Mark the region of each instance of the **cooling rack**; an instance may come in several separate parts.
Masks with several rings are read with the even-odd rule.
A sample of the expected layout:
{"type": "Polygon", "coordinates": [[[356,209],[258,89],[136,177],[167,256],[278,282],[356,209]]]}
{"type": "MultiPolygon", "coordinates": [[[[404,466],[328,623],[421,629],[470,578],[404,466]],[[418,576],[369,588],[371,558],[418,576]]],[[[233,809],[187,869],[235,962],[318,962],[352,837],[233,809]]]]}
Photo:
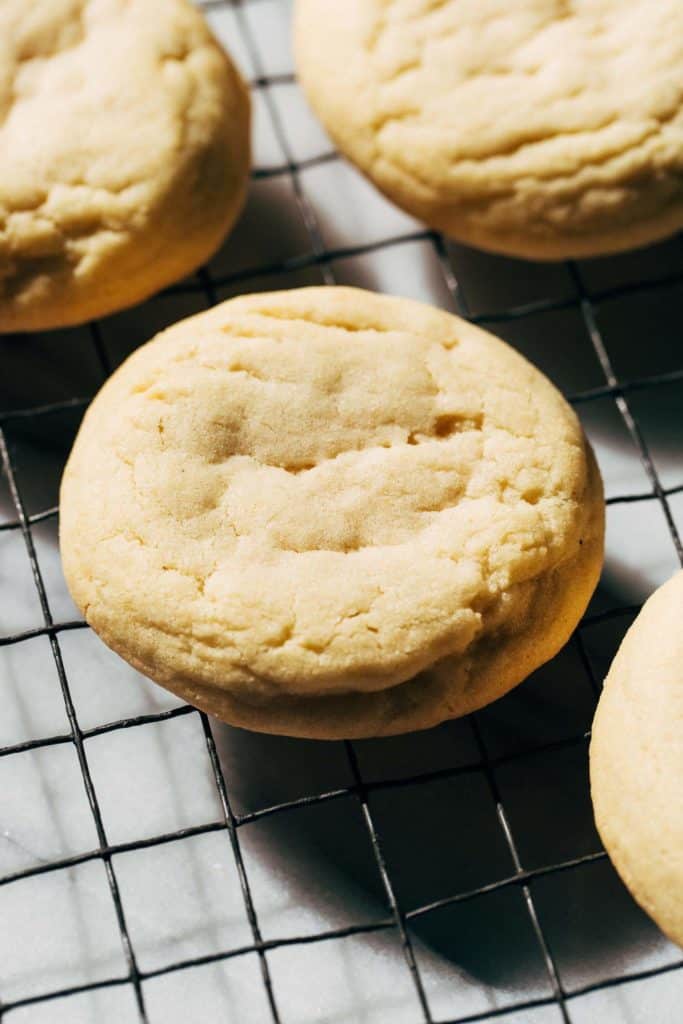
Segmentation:
{"type": "Polygon", "coordinates": [[[250,198],[241,223],[218,255],[197,274],[130,312],[57,335],[2,339],[0,451],[4,476],[0,530],[0,916],[0,1018],[15,1024],[166,1022],[462,1024],[500,1019],[518,1024],[674,1022],[683,994],[680,954],[635,906],[609,865],[593,827],[587,785],[588,730],[605,668],[645,596],[683,563],[683,465],[681,461],[683,246],[680,239],[610,260],[544,266],[506,260],[457,246],[390,207],[341,160],[308,112],[295,83],[289,49],[287,0],[205,0],[202,7],[252,85],[255,109],[255,167],[250,198]],[[147,683],[107,652],[77,616],[63,584],[56,545],[58,479],[81,415],[96,388],[125,355],[167,323],[239,292],[320,283],[352,283],[429,300],[489,327],[527,354],[558,383],[583,419],[605,475],[608,509],[607,562],[602,584],[567,649],[514,693],[483,712],[424,734],[388,740],[325,744],[255,736],[224,727],[147,683]]]}

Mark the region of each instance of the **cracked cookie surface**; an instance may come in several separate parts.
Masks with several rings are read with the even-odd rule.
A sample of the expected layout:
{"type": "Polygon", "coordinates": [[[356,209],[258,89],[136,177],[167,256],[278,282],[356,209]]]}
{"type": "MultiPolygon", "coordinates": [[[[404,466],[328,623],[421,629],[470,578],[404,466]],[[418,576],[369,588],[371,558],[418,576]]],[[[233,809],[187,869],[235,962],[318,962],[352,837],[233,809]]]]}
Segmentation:
{"type": "Polygon", "coordinates": [[[395,203],[437,229],[478,247],[533,259],[557,259],[592,256],[652,242],[683,227],[683,5],[675,0],[514,0],[330,0],[296,0],[295,37],[298,74],[311,103],[341,150],[395,203]]]}
{"type": "Polygon", "coordinates": [[[81,322],[136,303],[195,268],[214,251],[240,210],[249,170],[249,96],[238,74],[212,36],[201,14],[186,0],[12,0],[0,3],[0,331],[42,330],[81,322]]]}
{"type": "Polygon", "coordinates": [[[683,570],[662,586],[651,596],[628,631],[610,668],[593,724],[590,757],[591,792],[597,827],[609,856],[634,898],[674,942],[683,947],[683,631],[683,570]]]}
{"type": "Polygon", "coordinates": [[[86,414],[63,478],[60,521],[63,564],[72,594],[88,621],[109,645],[150,677],[229,721],[257,728],[310,736],[373,735],[428,725],[487,702],[517,683],[559,649],[584,610],[601,568],[603,523],[602,487],[592,455],[573,412],[547,379],[508,346],[458,318],[418,303],[338,286],[236,298],[173,326],[130,357],[107,382],[86,414]]]}

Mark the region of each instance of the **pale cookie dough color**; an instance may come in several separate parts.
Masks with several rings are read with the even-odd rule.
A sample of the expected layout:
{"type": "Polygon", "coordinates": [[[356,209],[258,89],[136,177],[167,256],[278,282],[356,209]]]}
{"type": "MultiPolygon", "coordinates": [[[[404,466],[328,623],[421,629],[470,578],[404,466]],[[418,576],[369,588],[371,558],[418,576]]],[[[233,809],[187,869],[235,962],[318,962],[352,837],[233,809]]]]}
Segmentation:
{"type": "Polygon", "coordinates": [[[249,170],[249,96],[240,77],[189,0],[0,0],[0,332],[39,330],[79,323],[133,304],[195,269],[215,251],[241,207],[249,170]]]}
{"type": "Polygon", "coordinates": [[[424,727],[483,705],[511,688],[557,651],[576,625],[596,584],[602,559],[603,505],[599,473],[575,415],[548,380],[503,342],[455,317],[415,302],[339,287],[255,295],[234,299],[170,328],[130,357],[100,391],[84,420],[64,475],[61,497],[61,546],[65,573],[76,603],[101,637],[138,669],[198,706],[240,726],[301,736],[348,737],[387,734],[424,727]]]}
{"type": "Polygon", "coordinates": [[[298,75],[312,105],[340,149],[396,204],[441,231],[481,248],[532,259],[559,259],[598,255],[652,242],[683,227],[683,3],[679,0],[330,0],[295,0],[295,38],[298,75]]]}
{"type": "Polygon", "coordinates": [[[672,940],[683,947],[683,572],[677,574],[651,596],[625,637],[609,671],[594,721],[590,753],[591,790],[597,827],[610,858],[634,898],[672,940]]]}

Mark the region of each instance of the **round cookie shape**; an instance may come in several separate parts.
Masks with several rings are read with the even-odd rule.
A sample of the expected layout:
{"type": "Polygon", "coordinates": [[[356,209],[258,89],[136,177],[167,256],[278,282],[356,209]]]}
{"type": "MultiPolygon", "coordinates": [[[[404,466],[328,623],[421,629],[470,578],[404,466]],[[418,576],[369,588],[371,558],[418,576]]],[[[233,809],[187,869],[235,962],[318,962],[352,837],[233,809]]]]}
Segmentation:
{"type": "Polygon", "coordinates": [[[61,493],[61,550],[66,577],[75,602],[102,639],[147,676],[227,721],[259,730],[323,737],[385,735],[431,725],[485,704],[518,683],[561,647],[583,612],[600,572],[603,541],[603,500],[598,470],[575,415],[549,381],[506,344],[459,318],[412,301],[335,286],[239,297],[178,323],[135,352],[104,385],[85,417],[64,474],[61,493]]]}
{"type": "Polygon", "coordinates": [[[626,635],[611,666],[594,720],[590,750],[591,793],[597,827],[611,861],[636,901],[675,943],[683,945],[683,570],[662,586],[650,597],[626,635]]]}
{"type": "Polygon", "coordinates": [[[185,0],[5,0],[0,5],[0,332],[41,330],[81,323],[135,303],[196,268],[214,252],[241,208],[248,176],[250,103],[247,89],[197,9],[185,0]]]}
{"type": "Polygon", "coordinates": [[[394,203],[438,230],[479,248],[530,259],[561,259],[594,256],[650,243],[683,228],[683,5],[674,0],[513,0],[296,0],[295,47],[298,75],[310,101],[337,145],[394,203]]]}

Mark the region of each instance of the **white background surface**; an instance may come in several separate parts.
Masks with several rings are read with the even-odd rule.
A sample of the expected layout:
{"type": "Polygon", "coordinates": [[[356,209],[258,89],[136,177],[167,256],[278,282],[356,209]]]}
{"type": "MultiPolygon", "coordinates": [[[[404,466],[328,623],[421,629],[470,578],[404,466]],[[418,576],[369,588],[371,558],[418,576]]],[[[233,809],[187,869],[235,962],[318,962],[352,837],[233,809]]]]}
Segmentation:
{"type": "MultiPolygon", "coordinates": [[[[310,261],[311,242],[286,164],[329,154],[332,148],[291,80],[287,0],[245,0],[243,24],[229,4],[211,6],[209,20],[250,81],[264,74],[285,79],[255,91],[254,159],[257,172],[242,220],[209,267],[220,299],[239,292],[322,282],[321,268],[310,261]],[[256,43],[262,66],[253,65],[244,28],[256,43]],[[289,272],[257,272],[293,259],[289,272]],[[220,283],[239,270],[242,280],[220,283]]],[[[352,795],[246,822],[237,830],[263,939],[284,939],[386,918],[388,913],[359,801],[352,795]]],[[[216,831],[115,855],[113,861],[133,950],[143,974],[182,960],[248,946],[253,943],[228,834],[216,831]]],[[[484,773],[475,770],[424,784],[373,789],[369,800],[399,904],[404,911],[510,876],[515,870],[484,773]]],[[[97,860],[0,886],[0,1000],[4,1003],[126,974],[127,969],[103,864],[97,860]]],[[[519,885],[413,919],[409,931],[433,1019],[439,1022],[553,994],[519,885]]],[[[122,844],[223,820],[199,716],[193,714],[86,738],[85,749],[109,844],[122,844]]],[[[388,204],[350,167],[336,158],[305,167],[296,180],[328,250],[334,279],[456,308],[434,246],[418,224],[388,204]]],[[[425,1020],[394,929],[320,943],[283,945],[266,955],[280,1017],[285,1024],[413,1024],[425,1020]]],[[[605,979],[680,961],[680,954],[634,904],[605,859],[532,881],[531,893],[560,978],[568,993],[605,979]]],[[[622,380],[680,369],[683,249],[679,238],[643,252],[579,266],[584,284],[596,296],[597,319],[612,366],[622,380]],[[678,283],[607,296],[612,288],[679,276],[678,283]]],[[[99,846],[74,747],[64,743],[0,758],[0,877],[99,846]]],[[[494,774],[523,869],[537,869],[601,850],[589,809],[586,742],[501,761],[494,774]]],[[[282,801],[345,787],[353,783],[344,746],[251,735],[214,723],[213,729],[234,812],[246,815],[282,801]]],[[[493,759],[581,734],[589,728],[596,699],[576,642],[514,693],[477,717],[484,741],[493,759]]],[[[272,1021],[256,953],[146,979],[141,986],[151,1024],[260,1024],[272,1021]]],[[[2,339],[1,409],[92,395],[103,379],[89,327],[44,336],[2,339]]],[[[653,499],[609,505],[606,570],[592,612],[640,602],[678,567],[676,552],[659,502],[653,499]]],[[[89,730],[121,719],[178,707],[179,702],[134,673],[85,629],[58,634],[80,729],[89,730]]],[[[43,636],[0,648],[0,747],[70,732],[49,641],[43,636]]],[[[576,298],[568,268],[509,261],[450,244],[448,256],[471,313],[494,320],[505,310],[542,300],[576,298]]],[[[568,394],[603,386],[606,380],[577,307],[530,313],[491,326],[544,370],[568,394]]],[[[354,745],[365,781],[381,781],[478,763],[479,754],[469,722],[455,722],[426,734],[354,745]]],[[[7,433],[23,499],[30,514],[56,504],[59,476],[78,421],[79,411],[8,424],[7,433]]],[[[677,971],[570,998],[565,1006],[572,1024],[673,1024],[681,1019],[683,973],[677,971]]],[[[653,490],[612,396],[577,406],[600,460],[609,499],[653,490]]],[[[626,393],[665,489],[683,485],[681,452],[683,380],[626,393]]],[[[130,984],[10,1010],[10,1024],[131,1024],[140,1020],[130,984]]],[[[206,306],[206,296],[197,289],[158,297],[100,324],[104,354],[113,366],[161,327],[206,306]]],[[[0,531],[0,637],[44,625],[20,531],[0,531]]],[[[54,516],[32,528],[54,621],[78,619],[61,575],[54,516]]],[[[593,673],[600,680],[630,618],[622,616],[584,629],[581,634],[593,673]]],[[[561,1024],[560,1010],[552,1004],[503,1016],[512,1024],[561,1024]]],[[[15,518],[8,491],[0,481],[0,506],[5,522],[15,518]]],[[[668,499],[679,529],[683,529],[683,493],[668,499]]]]}

